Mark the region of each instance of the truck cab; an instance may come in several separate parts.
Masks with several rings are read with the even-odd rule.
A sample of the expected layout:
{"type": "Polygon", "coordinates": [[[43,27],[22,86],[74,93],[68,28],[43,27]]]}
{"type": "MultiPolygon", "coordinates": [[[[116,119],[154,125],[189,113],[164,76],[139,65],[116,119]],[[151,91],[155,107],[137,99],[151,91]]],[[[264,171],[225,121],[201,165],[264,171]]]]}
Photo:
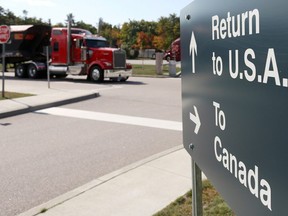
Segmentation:
{"type": "Polygon", "coordinates": [[[51,69],[58,72],[58,76],[67,72],[72,74],[83,75],[87,75],[87,78],[96,82],[101,82],[106,78],[125,81],[132,75],[132,66],[126,63],[126,54],[124,50],[109,47],[108,41],[102,37],[92,35],[91,32],[82,29],[72,28],[71,31],[70,37],[66,36],[69,35],[67,28],[53,28],[51,36],[51,45],[52,49],[51,56],[51,69]]]}
{"type": "Polygon", "coordinates": [[[164,55],[164,59],[168,61],[173,60],[177,61],[181,61],[181,53],[180,38],[178,38],[172,42],[168,50],[165,51],[164,55]]]}

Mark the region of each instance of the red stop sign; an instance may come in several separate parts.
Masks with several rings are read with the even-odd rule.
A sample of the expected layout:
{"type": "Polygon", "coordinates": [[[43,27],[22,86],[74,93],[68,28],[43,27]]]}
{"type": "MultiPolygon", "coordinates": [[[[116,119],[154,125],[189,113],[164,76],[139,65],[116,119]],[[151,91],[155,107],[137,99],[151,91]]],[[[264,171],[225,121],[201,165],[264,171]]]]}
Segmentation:
{"type": "Polygon", "coordinates": [[[7,43],[10,38],[10,28],[6,25],[1,25],[0,28],[0,43],[2,44],[7,43]]]}

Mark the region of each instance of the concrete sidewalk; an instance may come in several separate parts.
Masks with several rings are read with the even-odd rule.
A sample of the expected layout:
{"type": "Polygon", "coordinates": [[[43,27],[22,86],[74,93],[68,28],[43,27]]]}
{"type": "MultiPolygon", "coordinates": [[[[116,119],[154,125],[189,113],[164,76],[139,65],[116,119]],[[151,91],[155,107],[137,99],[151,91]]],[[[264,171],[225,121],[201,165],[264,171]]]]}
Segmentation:
{"type": "MultiPolygon", "coordinates": [[[[182,145],[176,147],[163,152],[123,168],[107,175],[101,177],[87,184],[69,192],[48,202],[22,213],[17,216],[32,216],[36,215],[51,216],[127,216],[149,216],[159,211],[180,196],[184,194],[192,187],[191,168],[191,158],[182,145]],[[46,212],[40,214],[44,209],[46,212]]],[[[21,92],[36,94],[35,96],[21,98],[17,99],[0,101],[0,119],[2,118],[50,107],[92,98],[99,96],[98,91],[84,90],[45,89],[30,88],[25,89],[25,85],[21,87],[21,92]]],[[[10,86],[9,91],[17,91],[20,87],[10,86]]]]}
{"type": "Polygon", "coordinates": [[[19,215],[17,216],[32,216],[36,215],[51,216],[134,216],[150,216],[157,212],[166,206],[180,196],[184,194],[190,189],[192,184],[191,179],[191,158],[181,145],[128,166],[109,174],[99,178],[85,185],[19,215]],[[44,213],[39,214],[43,209],[48,210],[44,213]]]}

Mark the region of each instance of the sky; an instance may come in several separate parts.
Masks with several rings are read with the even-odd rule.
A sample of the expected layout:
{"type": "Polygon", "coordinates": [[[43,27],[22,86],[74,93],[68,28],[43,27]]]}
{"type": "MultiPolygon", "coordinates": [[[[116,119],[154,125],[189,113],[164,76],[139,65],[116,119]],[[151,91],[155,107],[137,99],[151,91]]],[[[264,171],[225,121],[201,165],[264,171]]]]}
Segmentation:
{"type": "Polygon", "coordinates": [[[143,1],[135,0],[0,0],[0,6],[6,10],[8,9],[13,12],[16,16],[20,16],[24,17],[23,10],[28,11],[28,17],[42,18],[43,21],[47,21],[51,18],[51,23],[54,25],[60,22],[64,24],[68,13],[73,13],[75,21],[83,21],[96,27],[100,17],[105,22],[116,26],[124,24],[124,22],[145,20],[146,21],[157,21],[161,16],[165,17],[169,17],[169,15],[174,13],[178,16],[180,16],[180,11],[194,0],[141,0],[143,1]]]}

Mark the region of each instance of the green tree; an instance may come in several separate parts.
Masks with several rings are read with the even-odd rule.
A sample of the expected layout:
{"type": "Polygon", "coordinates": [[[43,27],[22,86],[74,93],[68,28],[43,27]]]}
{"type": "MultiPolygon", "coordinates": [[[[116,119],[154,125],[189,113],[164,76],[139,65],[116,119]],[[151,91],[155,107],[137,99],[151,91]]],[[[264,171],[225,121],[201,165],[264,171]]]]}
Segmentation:
{"type": "Polygon", "coordinates": [[[49,23],[45,22],[41,19],[39,19],[35,17],[28,17],[28,12],[27,10],[23,10],[24,17],[18,17],[12,12],[8,9],[6,10],[2,7],[0,7],[0,22],[1,24],[10,25],[16,25],[33,24],[47,24],[49,23]]]}
{"type": "Polygon", "coordinates": [[[120,32],[121,30],[119,26],[112,26],[111,24],[104,22],[102,18],[100,18],[98,26],[99,27],[98,32],[99,36],[102,36],[107,39],[112,47],[116,47],[120,46],[120,32]],[[101,20],[101,25],[100,23],[101,20]]]}
{"type": "Polygon", "coordinates": [[[162,49],[166,49],[170,46],[171,42],[175,40],[176,38],[180,37],[180,18],[175,15],[177,14],[169,14],[171,15],[167,18],[168,17],[161,17],[158,22],[157,27],[157,36],[155,43],[158,44],[159,47],[158,48],[162,49]]]}
{"type": "Polygon", "coordinates": [[[74,26],[75,24],[75,18],[73,14],[72,13],[68,13],[70,14],[67,14],[67,18],[66,23],[71,22],[71,25],[74,26]]]}
{"type": "Polygon", "coordinates": [[[28,11],[26,10],[24,10],[22,11],[24,16],[24,20],[26,20],[28,15],[28,11]]]}
{"type": "Polygon", "coordinates": [[[93,26],[90,24],[88,24],[82,21],[79,21],[75,23],[75,27],[84,29],[89,30],[92,34],[96,34],[97,33],[97,29],[93,26]]]}
{"type": "Polygon", "coordinates": [[[137,41],[136,48],[141,49],[147,49],[154,48],[153,42],[154,36],[155,35],[153,35],[142,31],[137,33],[137,41]]]}
{"type": "Polygon", "coordinates": [[[149,48],[162,49],[167,49],[173,40],[174,40],[180,36],[180,18],[175,15],[176,14],[172,14],[168,17],[162,17],[156,22],[148,22],[143,20],[139,21],[132,21],[124,23],[122,27],[120,36],[122,43],[123,47],[130,49],[137,49],[142,48],[144,49],[149,48]]]}
{"type": "Polygon", "coordinates": [[[57,23],[54,25],[52,26],[55,27],[64,27],[66,26],[62,23],[61,22],[57,23]]]}
{"type": "Polygon", "coordinates": [[[4,10],[2,7],[3,11],[2,9],[0,20],[1,24],[10,25],[14,25],[20,23],[21,19],[20,21],[20,18],[16,17],[13,12],[12,12],[9,10],[4,10]]]}
{"type": "MultiPolygon", "coordinates": [[[[139,40],[143,34],[144,33],[148,36],[146,37],[152,38],[156,33],[157,22],[148,22],[143,20],[139,21],[131,21],[131,19],[129,23],[124,23],[121,30],[121,35],[120,35],[122,42],[125,47],[134,48],[135,48],[139,47],[139,43],[142,43],[139,40]],[[137,40],[138,38],[138,42],[137,40]]],[[[153,43],[151,42],[150,46],[153,47],[153,43]]]]}
{"type": "Polygon", "coordinates": [[[100,31],[102,31],[102,27],[104,22],[102,17],[100,17],[98,23],[98,34],[99,34],[103,33],[100,31]]]}

